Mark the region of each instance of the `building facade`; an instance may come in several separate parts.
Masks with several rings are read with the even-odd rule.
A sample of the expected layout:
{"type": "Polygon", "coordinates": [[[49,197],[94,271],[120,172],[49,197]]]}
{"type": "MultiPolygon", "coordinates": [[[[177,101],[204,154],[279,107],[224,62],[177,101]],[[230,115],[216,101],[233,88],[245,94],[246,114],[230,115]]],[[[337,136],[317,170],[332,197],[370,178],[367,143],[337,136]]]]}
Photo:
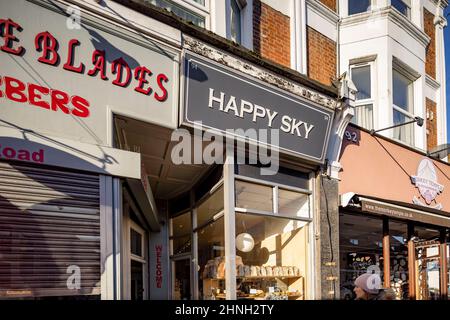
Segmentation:
{"type": "Polygon", "coordinates": [[[385,285],[398,288],[398,298],[446,298],[448,294],[448,212],[445,194],[450,173],[449,164],[429,156],[446,142],[445,64],[443,38],[445,1],[257,0],[25,0],[0,3],[1,44],[0,51],[0,97],[3,106],[0,112],[0,298],[138,299],[351,299],[351,283],[358,274],[376,269],[382,276],[385,285]],[[376,231],[375,246],[362,245],[357,238],[376,231]],[[391,179],[398,176],[398,193],[390,192],[391,179]],[[399,230],[406,230],[399,244],[399,230]]]}

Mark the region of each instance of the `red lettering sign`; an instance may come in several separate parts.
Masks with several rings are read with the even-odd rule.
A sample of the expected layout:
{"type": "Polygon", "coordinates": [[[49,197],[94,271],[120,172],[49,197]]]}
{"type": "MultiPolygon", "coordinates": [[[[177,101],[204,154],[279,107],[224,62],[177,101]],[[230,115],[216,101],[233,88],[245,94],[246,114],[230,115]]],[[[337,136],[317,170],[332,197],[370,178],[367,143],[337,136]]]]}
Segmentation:
{"type": "Polygon", "coordinates": [[[0,51],[1,50],[8,53],[16,55],[22,55],[24,51],[24,47],[20,46],[16,49],[13,48],[13,45],[14,41],[18,41],[18,40],[13,34],[13,28],[14,28],[20,32],[22,29],[20,25],[10,19],[4,20],[6,19],[0,19],[0,31],[3,30],[2,35],[0,36],[2,36],[4,40],[4,44],[0,47],[0,51]]]}
{"type": "Polygon", "coordinates": [[[0,145],[0,158],[4,158],[10,160],[16,160],[32,162],[39,163],[45,163],[45,154],[43,148],[36,151],[32,151],[25,149],[17,149],[13,147],[9,146],[4,146],[0,145]]]}
{"type": "Polygon", "coordinates": [[[163,279],[162,266],[161,260],[162,254],[162,245],[157,245],[155,246],[156,256],[156,270],[155,274],[156,274],[155,278],[156,282],[156,287],[158,288],[162,288],[163,279]]]}
{"type": "Polygon", "coordinates": [[[68,115],[73,115],[77,117],[84,118],[89,117],[90,114],[89,109],[90,105],[87,100],[77,95],[71,96],[64,91],[43,87],[39,85],[29,83],[27,84],[17,79],[6,76],[3,79],[0,75],[0,97],[4,96],[9,100],[21,103],[28,103],[31,105],[57,112],[62,112],[68,115]],[[1,87],[4,82],[4,93],[2,92],[1,87]]]}
{"type": "MultiPolygon", "coordinates": [[[[113,62],[108,70],[106,52],[97,49],[92,52],[91,66],[86,74],[95,78],[100,73],[100,80],[108,81],[107,69],[113,76],[112,84],[121,87],[128,87],[133,77],[137,83],[133,87],[135,92],[152,97],[159,102],[163,102],[167,100],[169,93],[165,86],[170,80],[163,72],[154,76],[150,69],[142,65],[135,67],[134,72],[124,58],[119,56],[113,62]],[[152,78],[156,85],[149,85],[152,78]]],[[[5,96],[12,101],[23,103],[29,100],[30,104],[43,108],[70,114],[71,113],[80,117],[87,117],[89,113],[87,100],[77,96],[74,100],[65,92],[42,87],[37,85],[28,86],[28,99],[25,93],[27,85],[15,79],[5,77],[5,96]],[[71,112],[68,106],[71,102],[75,109],[71,112]],[[43,100],[43,96],[50,96],[50,101],[43,100]]],[[[50,32],[46,31],[35,34],[34,43],[35,50],[42,53],[37,60],[42,63],[57,67],[60,59],[58,39],[50,32]]],[[[25,48],[21,46],[14,48],[14,42],[20,41],[13,33],[14,29],[21,32],[21,26],[10,19],[0,19],[0,30],[3,43],[0,50],[15,55],[21,55],[25,52],[25,48]]],[[[84,75],[86,65],[76,59],[76,52],[82,50],[82,43],[77,39],[70,39],[67,44],[67,57],[62,69],[84,75]]]]}

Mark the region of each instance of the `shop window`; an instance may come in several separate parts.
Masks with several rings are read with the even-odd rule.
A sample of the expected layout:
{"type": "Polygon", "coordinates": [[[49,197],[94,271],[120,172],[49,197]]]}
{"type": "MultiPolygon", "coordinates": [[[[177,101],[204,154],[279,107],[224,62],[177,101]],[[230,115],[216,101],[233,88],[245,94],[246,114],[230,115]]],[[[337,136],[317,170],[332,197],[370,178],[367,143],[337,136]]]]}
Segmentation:
{"type": "Polygon", "coordinates": [[[278,202],[279,206],[278,211],[279,215],[282,215],[292,217],[297,217],[310,218],[310,198],[308,194],[305,194],[288,190],[280,189],[278,190],[279,198],[278,202]]]}
{"type": "Polygon", "coordinates": [[[345,213],[341,213],[339,222],[340,238],[339,251],[340,249],[340,295],[341,299],[354,299],[354,280],[360,275],[367,272],[378,273],[384,283],[384,275],[383,268],[384,264],[383,253],[383,220],[366,216],[358,216],[345,213]]]}
{"type": "Polygon", "coordinates": [[[408,228],[406,223],[390,221],[389,224],[390,246],[390,287],[394,290],[397,300],[407,300],[409,297],[409,284],[408,261],[408,228]]]}
{"type": "MultiPolygon", "coordinates": [[[[398,69],[393,69],[393,124],[396,125],[410,121],[414,119],[413,110],[413,80],[407,76],[398,69]]],[[[393,129],[393,138],[404,142],[409,145],[413,145],[414,141],[414,123],[402,126],[393,129]]]]}
{"type": "Polygon", "coordinates": [[[214,220],[214,217],[223,210],[224,202],[224,196],[223,185],[221,187],[199,205],[197,209],[197,227],[201,227],[206,224],[207,224],[214,220]]]}
{"type": "Polygon", "coordinates": [[[198,229],[196,233],[198,238],[198,269],[199,289],[198,298],[204,300],[210,300],[217,296],[221,297],[225,297],[225,251],[224,220],[223,216],[198,229]]]}
{"type": "Polygon", "coordinates": [[[237,297],[264,299],[298,300],[305,299],[306,287],[306,277],[308,273],[308,262],[309,256],[307,222],[283,218],[249,214],[236,214],[236,251],[237,297]]]}
{"type": "Polygon", "coordinates": [[[373,63],[357,66],[350,66],[352,80],[358,90],[356,97],[355,106],[355,115],[352,120],[352,122],[360,126],[369,130],[373,129],[373,106],[374,102],[372,90],[373,83],[372,78],[372,74],[371,70],[373,63]]]}
{"type": "Polygon", "coordinates": [[[191,240],[192,227],[191,226],[191,215],[189,211],[185,213],[171,219],[171,229],[172,255],[175,255],[185,253],[190,253],[192,245],[191,240]]]}
{"type": "Polygon", "coordinates": [[[236,195],[235,199],[236,203],[236,207],[241,208],[252,210],[262,211],[269,212],[273,212],[273,194],[272,187],[243,181],[236,181],[235,188],[236,195]]]}
{"type": "Polygon", "coordinates": [[[360,13],[367,12],[369,9],[370,11],[371,0],[348,0],[348,15],[352,15],[360,13]]]}
{"type": "Polygon", "coordinates": [[[206,17],[201,13],[199,13],[203,11],[197,6],[205,6],[205,0],[190,0],[186,1],[166,0],[144,0],[144,4],[146,2],[159,7],[163,8],[172,13],[189,22],[191,22],[195,25],[200,27],[205,28],[206,17]]]}

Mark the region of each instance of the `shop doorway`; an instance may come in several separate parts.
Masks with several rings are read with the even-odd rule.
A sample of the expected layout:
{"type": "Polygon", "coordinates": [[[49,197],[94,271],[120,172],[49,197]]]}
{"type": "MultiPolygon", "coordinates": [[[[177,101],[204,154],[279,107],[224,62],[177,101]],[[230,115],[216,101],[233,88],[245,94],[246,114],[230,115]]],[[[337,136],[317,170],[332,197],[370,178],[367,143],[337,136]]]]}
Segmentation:
{"type": "Polygon", "coordinates": [[[415,244],[415,264],[416,300],[438,300],[441,295],[441,290],[440,285],[441,281],[440,276],[441,263],[440,254],[440,241],[420,241],[415,244]]]}
{"type": "Polygon", "coordinates": [[[131,300],[142,300],[147,299],[147,295],[148,289],[146,278],[147,272],[147,262],[146,258],[147,246],[145,230],[132,221],[130,221],[130,226],[129,230],[130,238],[130,281],[131,289],[130,287],[131,300]]]}
{"type": "Polygon", "coordinates": [[[192,300],[191,289],[192,291],[191,284],[191,273],[190,262],[191,260],[189,256],[188,258],[174,259],[172,260],[173,280],[173,300],[192,300]]]}

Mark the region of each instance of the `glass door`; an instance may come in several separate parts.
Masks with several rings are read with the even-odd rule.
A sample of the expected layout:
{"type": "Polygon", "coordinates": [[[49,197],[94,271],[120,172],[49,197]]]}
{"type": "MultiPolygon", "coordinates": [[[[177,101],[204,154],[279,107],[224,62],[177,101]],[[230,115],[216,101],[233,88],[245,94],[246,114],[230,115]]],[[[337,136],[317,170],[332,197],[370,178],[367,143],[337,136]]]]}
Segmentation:
{"type": "Polygon", "coordinates": [[[191,293],[191,277],[190,264],[191,258],[185,258],[183,259],[177,259],[172,261],[172,265],[174,277],[173,286],[173,300],[192,300],[191,293]]]}
{"type": "Polygon", "coordinates": [[[426,242],[418,242],[415,247],[416,257],[416,294],[417,300],[438,300],[440,297],[440,267],[439,242],[434,243],[426,242]]]}
{"type": "Polygon", "coordinates": [[[146,254],[147,250],[145,232],[142,228],[132,221],[130,221],[130,240],[130,288],[131,300],[143,300],[147,299],[147,283],[146,279],[147,275],[146,269],[147,263],[146,258],[146,254]]]}

